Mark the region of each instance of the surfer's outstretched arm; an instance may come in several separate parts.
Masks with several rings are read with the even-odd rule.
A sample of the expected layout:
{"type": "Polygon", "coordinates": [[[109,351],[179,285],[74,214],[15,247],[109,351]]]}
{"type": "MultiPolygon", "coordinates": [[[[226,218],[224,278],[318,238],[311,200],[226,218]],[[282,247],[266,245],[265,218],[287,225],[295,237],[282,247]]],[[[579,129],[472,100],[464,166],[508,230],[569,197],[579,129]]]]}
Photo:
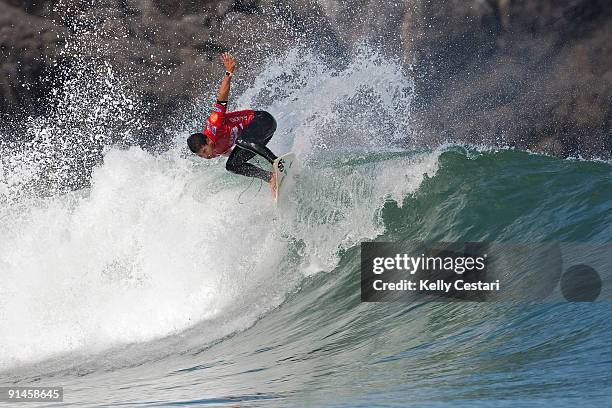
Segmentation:
{"type": "Polygon", "coordinates": [[[226,74],[220,86],[218,95],[217,100],[226,102],[228,100],[230,88],[231,81],[231,77],[235,71],[236,65],[234,58],[230,54],[226,52],[221,55],[224,66],[226,70],[226,74]]]}

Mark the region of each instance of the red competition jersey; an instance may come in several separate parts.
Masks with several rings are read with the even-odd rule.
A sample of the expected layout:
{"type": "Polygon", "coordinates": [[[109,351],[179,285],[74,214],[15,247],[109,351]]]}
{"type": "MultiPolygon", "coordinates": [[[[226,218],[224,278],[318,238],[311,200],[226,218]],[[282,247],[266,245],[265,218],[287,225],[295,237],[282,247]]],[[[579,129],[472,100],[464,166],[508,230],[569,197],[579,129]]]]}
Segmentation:
{"type": "Polygon", "coordinates": [[[203,132],[213,143],[213,151],[216,157],[222,155],[230,150],[243,130],[250,122],[253,118],[254,110],[245,110],[230,112],[226,112],[226,106],[224,106],[217,101],[213,107],[213,111],[207,119],[207,123],[203,132]]]}

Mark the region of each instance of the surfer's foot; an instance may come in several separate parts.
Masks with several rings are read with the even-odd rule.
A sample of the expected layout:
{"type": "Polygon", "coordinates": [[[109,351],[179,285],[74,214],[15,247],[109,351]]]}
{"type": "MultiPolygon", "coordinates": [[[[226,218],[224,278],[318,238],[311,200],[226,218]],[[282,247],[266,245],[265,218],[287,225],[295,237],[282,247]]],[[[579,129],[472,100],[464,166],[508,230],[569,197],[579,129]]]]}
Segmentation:
{"type": "Polygon", "coordinates": [[[276,176],[276,172],[274,171],[273,170],[272,175],[270,182],[270,186],[273,198],[276,199],[277,195],[276,176]]]}

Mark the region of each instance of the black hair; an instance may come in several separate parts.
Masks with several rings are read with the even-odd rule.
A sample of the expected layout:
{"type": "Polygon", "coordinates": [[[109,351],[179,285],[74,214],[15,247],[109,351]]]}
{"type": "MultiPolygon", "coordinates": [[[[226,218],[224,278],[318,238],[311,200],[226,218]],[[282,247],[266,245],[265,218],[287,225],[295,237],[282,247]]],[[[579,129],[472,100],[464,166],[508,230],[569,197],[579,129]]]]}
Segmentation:
{"type": "Polygon", "coordinates": [[[206,146],[208,143],[208,139],[204,134],[200,132],[201,133],[195,133],[189,136],[190,137],[186,140],[190,150],[194,153],[198,153],[202,147],[206,146]]]}

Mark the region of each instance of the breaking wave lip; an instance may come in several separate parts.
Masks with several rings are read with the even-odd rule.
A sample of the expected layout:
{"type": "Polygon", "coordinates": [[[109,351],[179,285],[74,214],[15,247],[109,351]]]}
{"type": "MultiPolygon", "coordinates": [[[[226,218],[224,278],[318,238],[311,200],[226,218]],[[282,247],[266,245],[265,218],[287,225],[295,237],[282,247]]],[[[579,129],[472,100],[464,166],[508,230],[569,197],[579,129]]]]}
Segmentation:
{"type": "MultiPolygon", "coordinates": [[[[15,167],[22,155],[15,155],[0,184],[0,193],[16,193],[0,212],[0,270],[10,285],[0,288],[2,306],[1,325],[11,330],[0,330],[1,370],[51,359],[50,365],[58,369],[71,358],[89,359],[110,349],[160,343],[155,352],[127,353],[128,364],[166,354],[158,338],[171,339],[193,329],[209,332],[193,338],[194,348],[247,327],[268,310],[275,307],[310,274],[333,269],[338,260],[338,251],[383,231],[379,211],[386,199],[398,200],[417,189],[426,174],[435,174],[438,153],[433,153],[343,164],[344,156],[368,157],[373,151],[396,152],[395,142],[408,131],[405,113],[412,100],[412,82],[398,66],[370,51],[355,55],[355,61],[342,71],[331,70],[315,55],[297,49],[289,51],[282,64],[277,59],[236,102],[238,106],[264,107],[276,116],[280,125],[270,147],[277,152],[295,151],[304,164],[304,174],[291,200],[299,204],[288,216],[278,217],[267,194],[258,194],[242,205],[235,199],[249,182],[226,173],[219,160],[201,161],[185,155],[184,142],[187,132],[178,132],[173,149],[157,156],[136,148],[107,147],[103,163],[93,170],[89,188],[43,197],[18,194],[20,186],[5,177],[21,169],[39,174],[40,169],[29,169],[56,159],[59,152],[51,150],[47,159],[15,167]],[[388,118],[388,133],[381,134],[366,126],[374,117],[388,118]],[[329,157],[328,163],[313,165],[317,157],[329,157]],[[375,114],[369,108],[373,99],[379,103],[375,114]],[[354,134],[350,147],[343,140],[354,134]],[[336,98],[325,97],[335,89],[336,98]]],[[[127,364],[119,358],[108,358],[93,365],[127,364]]],[[[43,128],[62,140],[63,129],[43,128]]],[[[60,164],[66,149],[80,148],[64,144],[59,151],[60,164]]],[[[202,119],[208,114],[208,106],[202,106],[202,119]]],[[[65,111],[66,115],[77,114],[78,108],[65,111]]]]}

